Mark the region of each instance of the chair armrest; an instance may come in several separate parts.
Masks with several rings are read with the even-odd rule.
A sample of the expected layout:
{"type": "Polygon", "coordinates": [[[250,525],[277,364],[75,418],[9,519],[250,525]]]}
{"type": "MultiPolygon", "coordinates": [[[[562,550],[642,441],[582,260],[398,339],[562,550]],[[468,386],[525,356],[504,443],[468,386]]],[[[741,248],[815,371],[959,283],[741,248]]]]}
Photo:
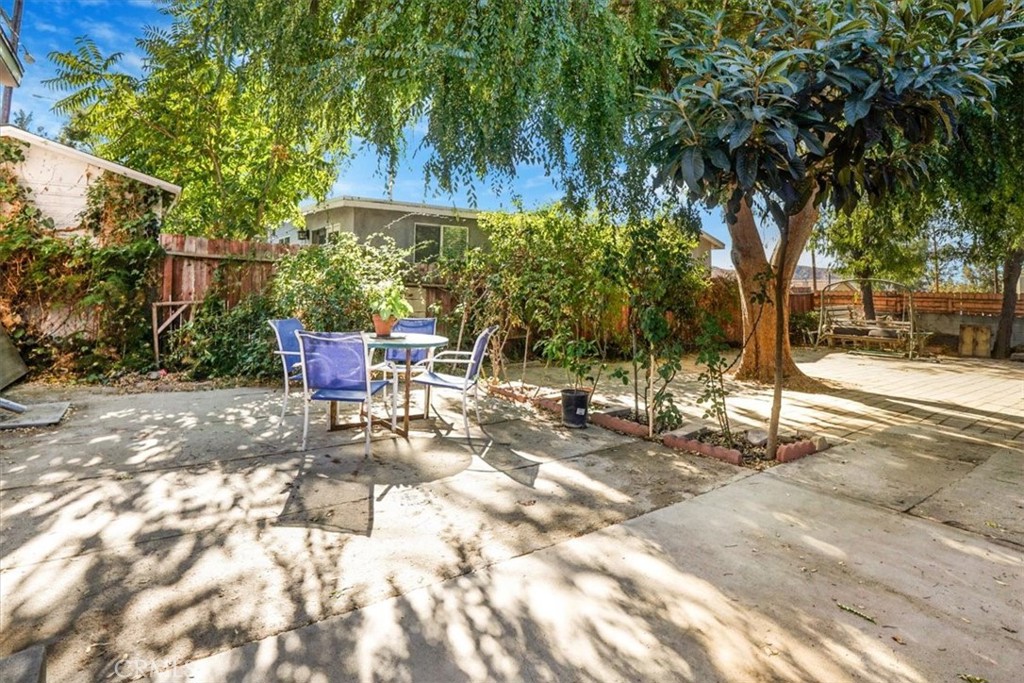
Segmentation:
{"type": "Polygon", "coordinates": [[[472,362],[472,352],[466,351],[443,351],[419,362],[413,365],[412,368],[426,369],[432,372],[435,362],[444,365],[470,365],[472,362]]]}
{"type": "Polygon", "coordinates": [[[471,357],[473,352],[467,351],[443,351],[431,357],[434,360],[443,359],[449,357],[471,357]]]}

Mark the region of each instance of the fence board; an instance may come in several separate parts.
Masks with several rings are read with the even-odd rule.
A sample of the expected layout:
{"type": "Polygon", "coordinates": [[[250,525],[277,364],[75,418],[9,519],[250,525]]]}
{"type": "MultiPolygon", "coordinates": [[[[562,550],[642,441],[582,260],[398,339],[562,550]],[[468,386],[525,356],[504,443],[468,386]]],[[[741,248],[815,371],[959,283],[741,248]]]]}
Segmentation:
{"type": "Polygon", "coordinates": [[[284,255],[298,250],[299,246],[275,245],[259,242],[206,238],[182,235],[160,234],[160,243],[166,253],[160,288],[160,301],[201,301],[220,277],[225,286],[229,304],[234,304],[246,295],[262,291],[270,281],[276,260],[284,255]]]}
{"type": "Polygon", "coordinates": [[[211,288],[218,284],[229,306],[235,305],[247,295],[262,292],[271,279],[277,258],[298,250],[300,246],[278,245],[256,242],[207,238],[170,234],[160,234],[159,241],[166,254],[160,273],[161,281],[156,289],[159,299],[152,306],[154,349],[158,364],[160,359],[160,333],[172,322],[179,322],[191,316],[191,305],[199,303],[209,294],[211,288]],[[177,306],[186,305],[181,310],[168,306],[168,302],[178,302],[177,306]]]}
{"type": "MultiPolygon", "coordinates": [[[[914,311],[919,314],[925,313],[994,316],[1000,315],[1003,295],[991,293],[953,292],[915,292],[913,296],[914,311]]],[[[902,314],[906,299],[902,295],[880,292],[875,292],[874,297],[876,311],[883,313],[902,314]]],[[[858,292],[828,292],[827,301],[829,306],[860,306],[861,300],[858,292]]],[[[806,311],[805,294],[790,294],[790,309],[792,313],[806,311]]],[[[1015,316],[1024,316],[1024,297],[1019,297],[1015,310],[1015,316]]],[[[814,310],[819,310],[821,305],[821,293],[816,291],[813,295],[814,310]]]]}

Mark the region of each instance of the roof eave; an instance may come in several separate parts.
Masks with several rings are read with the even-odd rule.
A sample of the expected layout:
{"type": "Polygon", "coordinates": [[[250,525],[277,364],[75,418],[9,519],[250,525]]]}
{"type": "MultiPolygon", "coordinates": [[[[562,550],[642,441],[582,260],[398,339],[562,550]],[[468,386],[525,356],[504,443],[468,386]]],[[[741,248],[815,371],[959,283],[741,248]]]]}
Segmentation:
{"type": "Polygon", "coordinates": [[[13,46],[4,32],[0,30],[0,68],[0,84],[9,87],[16,87],[20,85],[23,76],[24,70],[22,65],[13,46]]]}
{"type": "Polygon", "coordinates": [[[11,137],[32,145],[36,145],[41,147],[69,157],[76,158],[87,163],[151,186],[157,187],[178,197],[183,189],[179,186],[108,160],[96,156],[71,147],[28,132],[14,126],[4,125],[0,127],[0,137],[11,137]]]}
{"type": "Polygon", "coordinates": [[[325,211],[341,208],[358,208],[381,209],[400,211],[430,215],[448,216],[455,218],[476,219],[479,212],[475,209],[443,206],[420,203],[397,201],[351,196],[344,196],[329,199],[301,211],[304,216],[325,211]]]}

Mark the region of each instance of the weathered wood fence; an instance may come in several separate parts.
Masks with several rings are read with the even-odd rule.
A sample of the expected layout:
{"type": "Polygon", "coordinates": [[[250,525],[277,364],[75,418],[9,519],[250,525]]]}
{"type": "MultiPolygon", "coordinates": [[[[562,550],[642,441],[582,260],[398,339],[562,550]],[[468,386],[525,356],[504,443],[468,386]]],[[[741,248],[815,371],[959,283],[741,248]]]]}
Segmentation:
{"type": "Polygon", "coordinates": [[[190,317],[193,306],[201,302],[212,287],[216,286],[218,293],[232,306],[247,295],[263,291],[272,278],[276,261],[286,254],[296,251],[301,247],[260,242],[208,238],[171,234],[160,234],[159,241],[166,253],[162,267],[156,298],[152,305],[152,324],[154,351],[158,365],[160,361],[160,336],[190,317]]]}
{"type": "MultiPolygon", "coordinates": [[[[912,295],[915,314],[941,314],[964,315],[999,316],[1002,303],[1002,295],[991,293],[947,292],[916,292],[912,295]]],[[[875,292],[873,296],[876,312],[902,315],[908,299],[904,295],[885,292],[875,292]]],[[[790,292],[790,313],[800,313],[819,310],[821,305],[821,292],[790,292]]],[[[828,306],[861,306],[860,293],[850,291],[830,291],[827,295],[828,306]]],[[[1024,296],[1018,299],[1014,315],[1024,316],[1024,296]]]]}

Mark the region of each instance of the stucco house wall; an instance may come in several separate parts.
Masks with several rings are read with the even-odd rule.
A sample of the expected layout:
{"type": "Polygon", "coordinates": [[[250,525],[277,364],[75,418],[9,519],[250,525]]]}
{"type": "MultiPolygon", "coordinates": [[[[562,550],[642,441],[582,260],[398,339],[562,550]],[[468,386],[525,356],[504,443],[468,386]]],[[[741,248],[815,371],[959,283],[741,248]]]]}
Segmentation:
{"type": "Polygon", "coordinates": [[[486,236],[478,228],[476,219],[434,214],[425,212],[409,215],[413,209],[369,208],[362,206],[342,206],[306,213],[306,228],[310,233],[310,240],[298,240],[296,230],[278,231],[278,239],[289,234],[296,236],[289,242],[298,243],[312,242],[314,231],[325,230],[326,236],[339,231],[354,233],[361,242],[377,235],[390,236],[399,248],[410,248],[414,246],[415,224],[463,226],[469,228],[469,247],[482,247],[487,245],[486,236]]]}
{"type": "MultiPolygon", "coordinates": [[[[390,235],[400,249],[414,247],[415,225],[467,226],[470,247],[486,248],[488,241],[486,234],[479,229],[476,210],[354,197],[342,197],[330,200],[306,210],[304,214],[308,236],[300,240],[297,229],[289,224],[275,230],[269,241],[296,244],[312,244],[316,238],[316,231],[324,230],[323,236],[342,231],[354,233],[362,242],[376,234],[390,235]]],[[[693,253],[695,259],[711,268],[711,251],[725,248],[723,243],[707,233],[701,233],[699,242],[693,253]]]]}

